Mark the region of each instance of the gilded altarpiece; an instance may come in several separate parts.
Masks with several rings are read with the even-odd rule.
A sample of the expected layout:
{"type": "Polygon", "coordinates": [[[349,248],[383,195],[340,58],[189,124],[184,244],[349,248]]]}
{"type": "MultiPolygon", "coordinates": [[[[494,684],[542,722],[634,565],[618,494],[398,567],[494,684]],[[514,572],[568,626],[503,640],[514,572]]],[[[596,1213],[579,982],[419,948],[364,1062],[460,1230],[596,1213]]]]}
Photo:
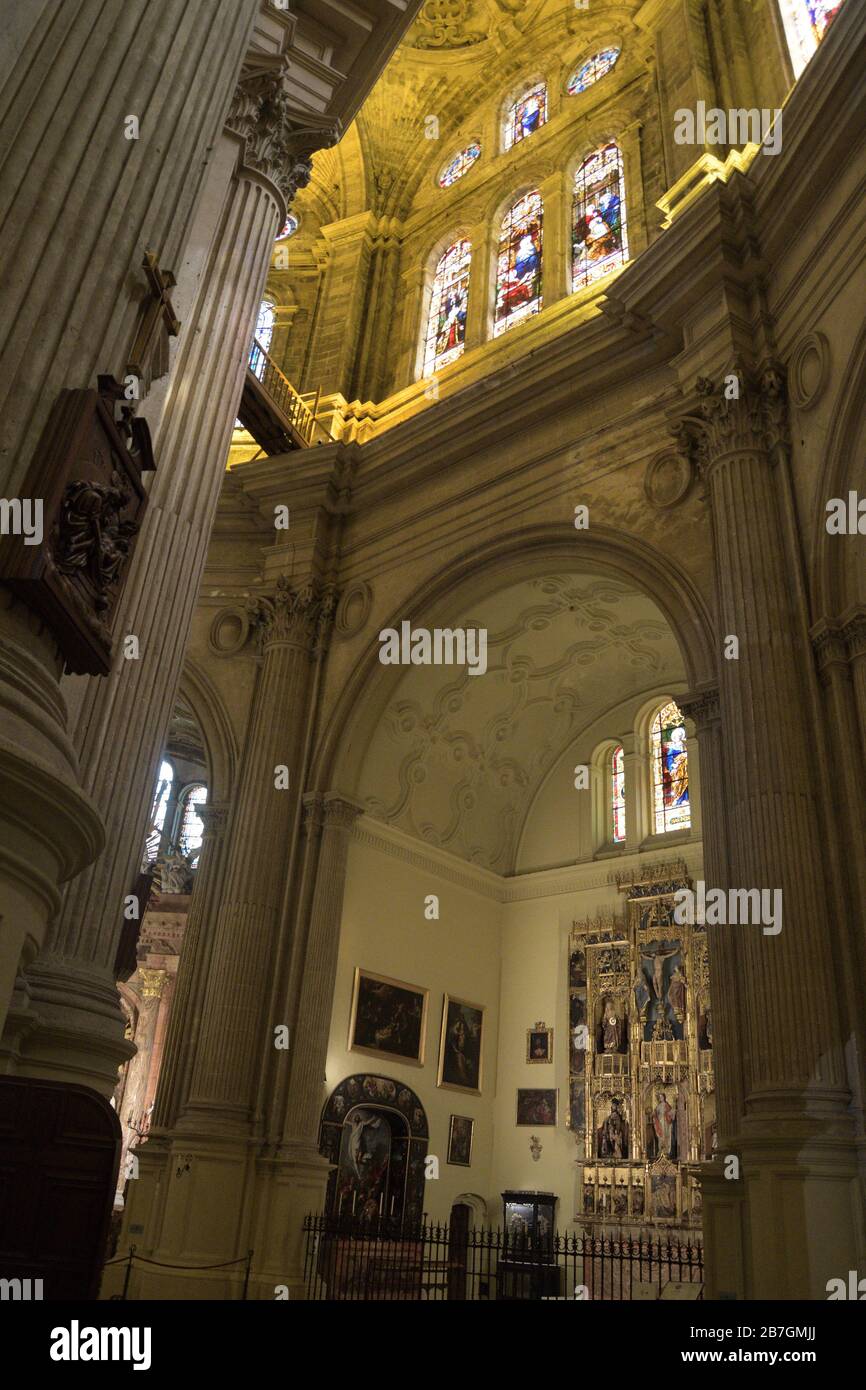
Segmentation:
{"type": "Polygon", "coordinates": [[[700,1193],[695,1165],[712,1157],[715,1147],[715,1104],[712,1041],[712,1012],[705,926],[674,922],[674,893],[691,884],[683,863],[646,871],[639,879],[617,879],[623,902],[621,911],[573,923],[570,939],[569,976],[569,1123],[579,1152],[575,1218],[586,1226],[693,1228],[701,1225],[700,1193]]]}

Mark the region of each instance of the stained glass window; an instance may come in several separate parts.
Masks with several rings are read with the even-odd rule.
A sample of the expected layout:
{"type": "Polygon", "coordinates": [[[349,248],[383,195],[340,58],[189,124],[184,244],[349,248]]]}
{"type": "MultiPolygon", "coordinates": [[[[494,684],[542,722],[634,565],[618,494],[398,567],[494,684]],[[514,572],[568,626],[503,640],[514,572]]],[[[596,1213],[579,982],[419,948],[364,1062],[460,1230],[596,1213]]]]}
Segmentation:
{"type": "Polygon", "coordinates": [[[655,834],[659,834],[690,827],[690,813],[686,732],[682,715],[675,702],[670,702],[658,711],[651,725],[652,796],[655,834]]]}
{"type": "Polygon", "coordinates": [[[425,341],[424,372],[426,376],[459,357],[464,350],[471,256],[471,242],[461,240],[449,246],[438,261],[433,281],[425,341]]]}
{"type": "Polygon", "coordinates": [[[290,213],[287,218],[282,228],[278,234],[276,240],[281,240],[286,239],[291,236],[297,231],[299,224],[298,219],[290,213]]]}
{"type": "Polygon", "coordinates": [[[477,142],[471,142],[467,147],[455,154],[442,171],[438,181],[440,186],[444,188],[451,186],[466,173],[481,155],[481,145],[477,142]]]}
{"type": "Polygon", "coordinates": [[[200,808],[207,802],[207,788],[202,784],[190,786],[184,794],[179,840],[180,852],[186,855],[201,848],[204,831],[204,823],[199,813],[200,808]]]}
{"type": "Polygon", "coordinates": [[[843,0],[780,0],[781,12],[795,77],[799,76],[814,53],[836,15],[842,8],[843,0]]]}
{"type": "Polygon", "coordinates": [[[615,143],[610,143],[584,160],[575,174],[572,220],[572,288],[573,292],[601,278],[628,260],[628,247],[625,196],[621,153],[615,143]]]}
{"type": "Polygon", "coordinates": [[[567,92],[571,95],[579,94],[591,86],[610,71],[616,63],[620,54],[620,48],[611,47],[602,50],[584,62],[572,75],[567,84],[567,92]]]}
{"type": "Polygon", "coordinates": [[[509,210],[502,223],[498,250],[494,331],[495,336],[540,310],[542,306],[542,233],[543,215],[542,198],[537,190],[522,196],[509,210]]]}
{"type": "Polygon", "coordinates": [[[160,767],[145,844],[145,863],[153,862],[157,855],[162,836],[168,804],[171,793],[174,771],[170,762],[163,760],[160,767]]]}
{"type": "Polygon", "coordinates": [[[542,81],[528,90],[510,106],[505,123],[504,138],[504,148],[508,150],[540,128],[547,120],[547,91],[546,86],[542,81]]]}
{"type": "Polygon", "coordinates": [[[613,752],[611,758],[611,798],[613,841],[620,842],[625,839],[624,763],[624,754],[622,746],[618,746],[613,752]]]}
{"type": "Polygon", "coordinates": [[[259,349],[263,349],[265,353],[269,351],[273,335],[275,322],[275,307],[272,301],[264,300],[260,306],[256,324],[255,333],[249,361],[250,368],[259,379],[263,378],[266,365],[266,360],[259,349]]]}

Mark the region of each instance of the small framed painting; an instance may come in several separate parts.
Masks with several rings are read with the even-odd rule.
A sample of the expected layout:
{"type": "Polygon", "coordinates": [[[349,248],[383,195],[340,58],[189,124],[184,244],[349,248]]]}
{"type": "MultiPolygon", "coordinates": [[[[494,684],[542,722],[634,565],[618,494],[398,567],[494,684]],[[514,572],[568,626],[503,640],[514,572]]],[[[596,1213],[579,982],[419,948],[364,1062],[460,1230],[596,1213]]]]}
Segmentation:
{"type": "Polygon", "coordinates": [[[553,1029],[547,1027],[543,1021],[535,1024],[534,1028],[527,1030],[527,1046],[526,1059],[527,1063],[553,1063],[553,1029]]]}
{"type": "Polygon", "coordinates": [[[414,1065],[423,1065],[429,990],[356,968],[349,1028],[349,1049],[374,1055],[389,1056],[414,1065]]]}
{"type": "Polygon", "coordinates": [[[437,1086],[477,1094],[481,1093],[482,1078],[483,1006],[447,995],[444,996],[437,1086]]]}
{"type": "Polygon", "coordinates": [[[474,1131],[474,1119],[452,1114],[450,1118],[447,1158],[447,1164],[463,1166],[471,1166],[471,1155],[474,1131]]]}
{"type": "Polygon", "coordinates": [[[531,1089],[517,1088],[517,1110],[516,1125],[521,1126],[555,1126],[557,1122],[558,1100],[558,1089],[531,1089]]]}

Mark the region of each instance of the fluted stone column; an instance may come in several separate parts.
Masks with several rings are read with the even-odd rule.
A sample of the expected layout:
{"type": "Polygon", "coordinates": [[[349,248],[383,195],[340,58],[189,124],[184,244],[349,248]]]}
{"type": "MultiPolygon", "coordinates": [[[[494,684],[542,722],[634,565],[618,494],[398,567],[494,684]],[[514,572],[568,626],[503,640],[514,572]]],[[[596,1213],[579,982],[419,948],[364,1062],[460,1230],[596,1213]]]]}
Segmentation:
{"type": "Polygon", "coordinates": [[[222,896],[226,867],[226,848],[229,808],[223,804],[206,804],[198,809],[204,824],[204,832],[187,923],[182,944],[173,1005],[167,1032],[164,1063],[161,1071],[153,1116],[152,1131],[174,1124],[188,1090],[192,1060],[195,1056],[201,1024],[202,994],[213,946],[213,926],[216,921],[222,896]]]}
{"type": "MultiPolygon", "coordinates": [[[[260,0],[62,0],[29,0],[26,6],[6,6],[3,28],[6,78],[0,91],[0,177],[5,191],[0,214],[4,278],[0,298],[0,495],[9,499],[26,493],[26,478],[45,423],[61,389],[92,387],[99,372],[123,376],[146,286],[141,266],[144,249],[153,249],[164,267],[179,263],[213,143],[223,122],[260,0]],[[138,138],[127,138],[130,115],[138,118],[138,138]]],[[[59,906],[58,886],[94,860],[102,846],[105,805],[83,784],[67,729],[66,701],[58,686],[62,667],[51,631],[5,593],[0,606],[0,773],[6,792],[0,812],[0,1026],[16,969],[26,967],[45,943],[48,922],[59,906]]],[[[28,980],[20,973],[12,1020],[3,1044],[4,1069],[48,1073],[26,1056],[35,1017],[29,1009],[28,980]]],[[[104,1091],[110,1095],[117,1064],[130,1050],[112,1046],[104,1091]]],[[[69,1059],[61,1071],[69,1079],[84,1079],[69,1059]]],[[[116,1036],[124,1032],[112,1003],[116,1036]]]]}
{"type": "Polygon", "coordinates": [[[364,808],[337,796],[328,795],[317,799],[311,811],[321,826],[321,838],[315,882],[301,976],[301,982],[284,1137],[287,1143],[311,1141],[316,1146],[323,1101],[323,1086],[338,955],[347,860],[352,827],[364,808]]]}
{"type": "MultiPolygon", "coordinates": [[[[308,1212],[321,1210],[330,1168],[318,1151],[318,1133],[325,1088],[324,1079],[340,937],[347,860],[352,827],[363,808],[336,795],[305,797],[306,858],[314,864],[314,885],[306,922],[298,927],[304,935],[302,948],[293,953],[297,1003],[288,1058],[290,1069],[287,1098],[283,1088],[275,1087],[275,1103],[286,1107],[282,1140],[273,1156],[260,1160],[256,1218],[252,1242],[256,1252],[254,1276],[257,1287],[266,1290],[278,1283],[288,1285],[293,1295],[303,1296],[303,1218],[308,1212]]],[[[289,980],[289,994],[295,993],[289,980]]]]}
{"type": "Polygon", "coordinates": [[[828,1279],[852,1267],[856,1206],[849,1100],[830,940],[834,927],[823,880],[823,825],[809,719],[808,664],[811,658],[792,573],[797,560],[785,550],[785,471],[788,467],[786,410],[782,374],[771,364],[756,381],[738,369],[739,399],[729,399],[705,380],[698,384],[699,404],[689,423],[712,508],[719,634],[739,637],[739,659],[719,661],[724,765],[716,770],[727,800],[728,874],[721,887],[782,890],[782,930],[767,936],[759,923],[729,928],[739,938],[736,962],[721,957],[714,986],[738,995],[739,1049],[745,1054],[743,1115],[734,1143],[741,1160],[745,1192],[743,1293],[748,1297],[821,1297],[828,1279]]]}
{"type": "Polygon", "coordinates": [[[270,975],[274,962],[292,828],[299,791],[297,784],[312,661],[326,639],[335,604],[334,591],[312,583],[295,590],[282,578],[272,599],[253,600],[253,611],[259,625],[262,659],[236,802],[223,899],[214,928],[214,943],[202,1005],[202,1024],[183,1124],[221,1133],[249,1133],[254,1098],[256,1065],[263,1033],[270,975]],[[288,769],[288,789],[275,787],[275,769],[288,769]]]}
{"type": "Polygon", "coordinates": [[[24,1069],[84,1082],[110,1095],[119,1063],[128,1055],[112,970],[125,897],[135,880],[152,794],[153,769],[157,766],[180,675],[183,653],[199,588],[233,426],[239,406],[248,349],[278,226],[297,187],[309,179],[309,150],[336,138],[336,128],[321,118],[293,113],[283,92],[284,75],[275,67],[262,73],[253,67],[237,84],[216,165],[228,150],[234,167],[180,347],[156,441],[159,463],[116,630],[138,636],[141,658],[125,661],[120,651],[109,679],[89,682],[78,719],[79,748],[88,790],[108,825],[108,848],[96,864],[71,884],[47,948],[26,972],[33,1018],[21,1046],[24,1069]]]}

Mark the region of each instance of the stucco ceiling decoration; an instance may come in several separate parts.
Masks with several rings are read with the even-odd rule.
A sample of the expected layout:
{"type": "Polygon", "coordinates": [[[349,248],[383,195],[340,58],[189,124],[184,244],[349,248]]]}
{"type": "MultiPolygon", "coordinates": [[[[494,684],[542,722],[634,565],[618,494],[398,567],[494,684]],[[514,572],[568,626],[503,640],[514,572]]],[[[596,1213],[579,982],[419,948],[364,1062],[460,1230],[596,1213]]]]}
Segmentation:
{"type": "Polygon", "coordinates": [[[498,872],[511,872],[525,815],[543,778],[581,730],[619,700],[680,677],[682,668],[675,638],[653,602],[618,581],[571,575],[554,575],[513,585],[485,600],[479,611],[450,620],[448,625],[488,629],[487,674],[477,677],[458,667],[408,667],[369,747],[359,787],[369,813],[421,839],[498,872]]]}
{"type": "Polygon", "coordinates": [[[489,35],[489,16],[486,12],[486,7],[475,0],[426,0],[406,41],[413,47],[420,49],[451,49],[467,47],[485,41],[489,35]]]}

